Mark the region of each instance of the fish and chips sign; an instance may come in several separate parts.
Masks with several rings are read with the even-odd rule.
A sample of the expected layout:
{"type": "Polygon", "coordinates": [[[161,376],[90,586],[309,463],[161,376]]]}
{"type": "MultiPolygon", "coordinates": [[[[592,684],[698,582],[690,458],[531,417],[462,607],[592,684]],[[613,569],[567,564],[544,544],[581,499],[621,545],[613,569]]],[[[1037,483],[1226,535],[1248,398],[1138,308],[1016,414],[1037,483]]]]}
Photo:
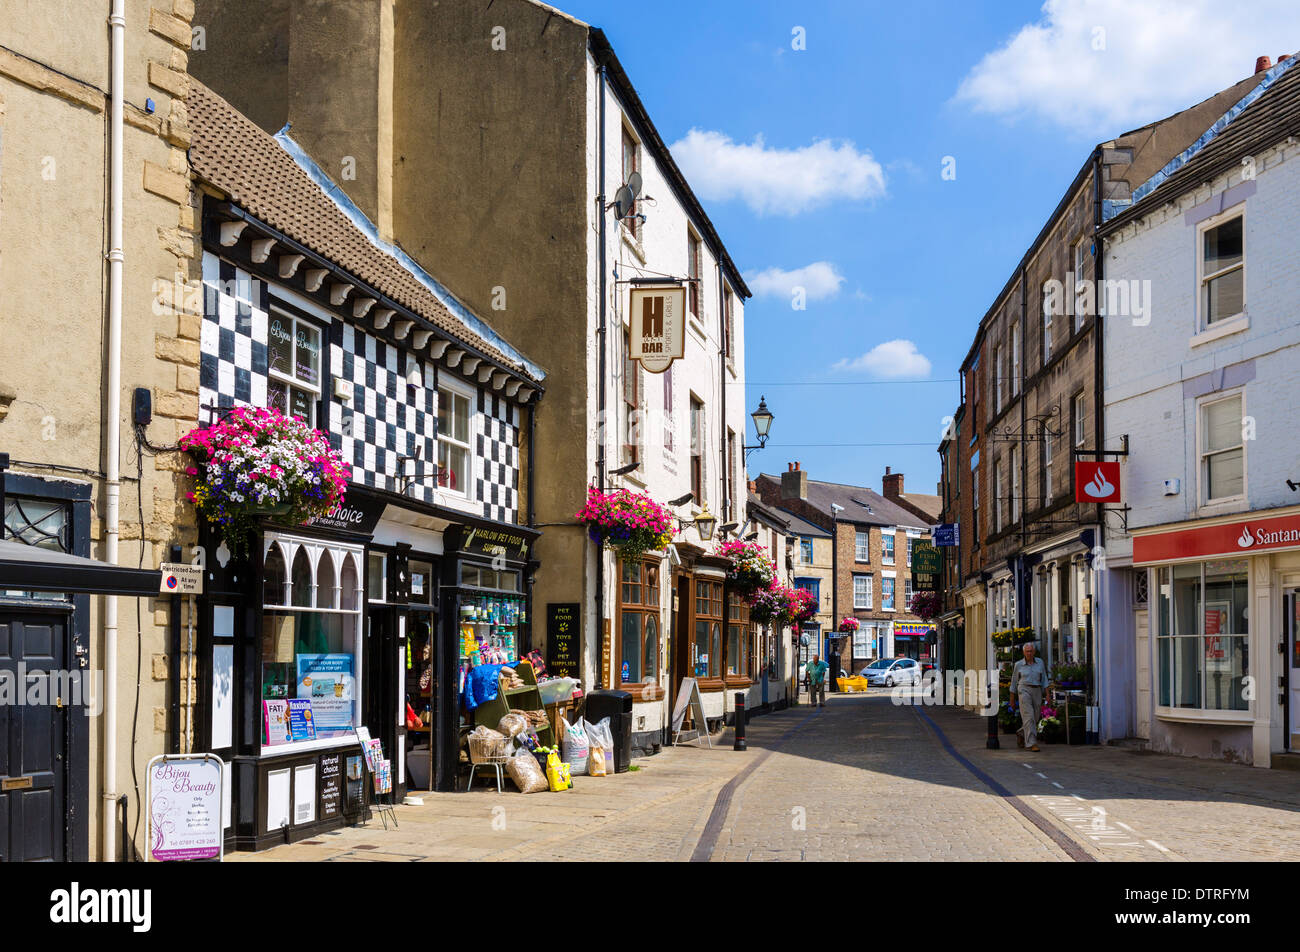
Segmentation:
{"type": "Polygon", "coordinates": [[[632,287],[630,291],[630,359],[637,360],[648,373],[661,373],[667,370],[673,361],[684,357],[684,335],[686,312],[686,288],[682,286],[666,286],[632,287]]]}

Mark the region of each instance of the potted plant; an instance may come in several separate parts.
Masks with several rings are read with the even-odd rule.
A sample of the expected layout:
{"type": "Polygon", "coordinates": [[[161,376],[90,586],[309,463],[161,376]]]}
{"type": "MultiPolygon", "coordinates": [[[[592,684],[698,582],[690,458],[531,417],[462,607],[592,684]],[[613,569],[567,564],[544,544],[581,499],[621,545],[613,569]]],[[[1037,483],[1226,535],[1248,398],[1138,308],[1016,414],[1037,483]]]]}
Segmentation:
{"type": "Polygon", "coordinates": [[[851,616],[847,616],[842,618],[839,624],[838,631],[847,634],[855,634],[860,628],[860,624],[859,620],[851,616]]]}
{"type": "Polygon", "coordinates": [[[1021,721],[1019,712],[1011,707],[1010,703],[1005,701],[999,704],[997,716],[998,725],[1002,733],[1007,734],[1014,733],[1020,729],[1021,721]]]}
{"type": "Polygon", "coordinates": [[[248,532],[258,517],[271,517],[295,525],[325,514],[342,503],[350,469],[329,445],[328,437],[297,418],[288,417],[273,409],[237,406],[214,425],[188,431],[179,441],[180,448],[191,455],[195,462],[185,472],[196,479],[195,489],[186,495],[205,519],[221,532],[233,554],[245,552],[248,532]]]}
{"type": "Polygon", "coordinates": [[[587,526],[589,536],[593,541],[610,546],[622,560],[634,560],[651,551],[662,551],[672,540],[674,516],[648,496],[621,489],[606,494],[590,487],[586,504],[574,517],[587,526]]]}
{"type": "Polygon", "coordinates": [[[1064,726],[1055,708],[1045,705],[1041,709],[1038,727],[1039,739],[1047,743],[1058,743],[1064,740],[1064,726]]]}
{"type": "Polygon", "coordinates": [[[737,540],[723,542],[716,547],[716,553],[732,562],[727,575],[734,591],[748,603],[756,592],[769,588],[775,579],[775,567],[768,557],[762,543],[737,540]]]}

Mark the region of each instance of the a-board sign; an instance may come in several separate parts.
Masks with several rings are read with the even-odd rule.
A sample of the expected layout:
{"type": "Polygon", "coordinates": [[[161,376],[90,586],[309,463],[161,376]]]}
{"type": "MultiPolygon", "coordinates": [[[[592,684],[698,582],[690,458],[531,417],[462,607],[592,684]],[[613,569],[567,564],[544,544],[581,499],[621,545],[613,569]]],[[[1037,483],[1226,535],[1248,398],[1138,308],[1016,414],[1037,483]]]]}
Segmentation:
{"type": "Polygon", "coordinates": [[[558,677],[579,677],[580,623],[580,603],[548,603],[546,609],[546,624],[547,640],[546,663],[548,673],[558,677]]]}
{"type": "Polygon", "coordinates": [[[677,735],[684,733],[682,727],[687,709],[691,712],[693,727],[689,732],[703,738],[711,745],[697,680],[693,678],[683,678],[674,706],[672,720],[672,729],[674,733],[674,745],[677,741],[677,735]]]}
{"type": "Polygon", "coordinates": [[[340,813],[342,801],[342,762],[343,758],[340,753],[322,755],[319,762],[320,792],[320,815],[322,819],[333,817],[340,813]]]}
{"type": "Polygon", "coordinates": [[[219,859],[223,857],[224,835],[223,830],[224,762],[214,754],[160,755],[150,761],[147,772],[148,858],[154,861],[177,861],[219,859]]]}

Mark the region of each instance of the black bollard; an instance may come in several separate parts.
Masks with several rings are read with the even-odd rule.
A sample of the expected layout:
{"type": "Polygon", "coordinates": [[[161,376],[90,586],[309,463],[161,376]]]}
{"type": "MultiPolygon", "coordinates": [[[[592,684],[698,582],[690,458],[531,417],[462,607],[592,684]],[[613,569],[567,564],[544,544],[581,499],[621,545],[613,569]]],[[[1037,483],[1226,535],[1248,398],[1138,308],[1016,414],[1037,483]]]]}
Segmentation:
{"type": "Polygon", "coordinates": [[[995,750],[1000,749],[998,734],[998,718],[996,712],[987,718],[988,722],[986,748],[995,750]]]}
{"type": "Polygon", "coordinates": [[[745,735],[746,718],[745,695],[742,691],[735,694],[735,737],[733,749],[737,751],[747,750],[745,735]]]}

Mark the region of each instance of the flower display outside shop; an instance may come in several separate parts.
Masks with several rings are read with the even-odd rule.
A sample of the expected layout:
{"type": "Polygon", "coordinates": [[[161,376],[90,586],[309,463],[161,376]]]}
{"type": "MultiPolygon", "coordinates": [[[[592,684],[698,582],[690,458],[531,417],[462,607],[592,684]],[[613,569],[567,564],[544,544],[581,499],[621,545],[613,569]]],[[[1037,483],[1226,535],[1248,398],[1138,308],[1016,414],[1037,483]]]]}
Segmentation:
{"type": "Polygon", "coordinates": [[[786,589],[789,594],[787,599],[788,603],[787,612],[788,623],[797,628],[810,621],[816,617],[818,610],[817,600],[813,593],[804,589],[786,589]]]}
{"type": "Polygon", "coordinates": [[[605,494],[594,488],[589,488],[586,504],[574,517],[587,526],[589,537],[595,542],[609,545],[624,560],[634,560],[648,552],[662,550],[672,541],[674,517],[671,512],[646,495],[621,489],[605,494]]]}
{"type": "Polygon", "coordinates": [[[911,612],[923,620],[928,621],[937,616],[942,610],[942,599],[938,592],[923,590],[915,593],[908,608],[911,612]]]}
{"type": "Polygon", "coordinates": [[[196,463],[185,472],[196,479],[195,489],[186,496],[213,527],[219,529],[234,554],[243,553],[249,531],[258,516],[268,515],[294,525],[329,512],[343,501],[350,470],[337,452],[330,447],[327,436],[299,419],[288,417],[271,408],[234,407],[215,425],[193,429],[180,438],[179,447],[193,457],[196,463]]]}
{"type": "Polygon", "coordinates": [[[992,633],[991,638],[993,645],[1000,647],[1012,647],[1036,640],[1037,636],[1034,627],[1027,626],[996,631],[992,633]]]}
{"type": "Polygon", "coordinates": [[[838,629],[841,632],[848,634],[856,633],[860,627],[860,622],[854,617],[848,616],[841,619],[838,629]]]}
{"type": "Polygon", "coordinates": [[[1087,687],[1088,669],[1086,665],[1080,664],[1061,664],[1053,668],[1052,679],[1059,688],[1070,690],[1079,690],[1087,687]]]}
{"type": "Polygon", "coordinates": [[[728,573],[728,579],[736,593],[748,603],[754,594],[770,587],[775,579],[775,568],[761,543],[733,540],[720,543],[715,550],[717,554],[728,559],[732,563],[728,573]]]}
{"type": "Polygon", "coordinates": [[[774,582],[770,587],[754,592],[749,602],[751,619],[759,623],[772,622],[784,622],[784,614],[788,607],[788,598],[786,593],[792,591],[787,587],[774,582]]]}

